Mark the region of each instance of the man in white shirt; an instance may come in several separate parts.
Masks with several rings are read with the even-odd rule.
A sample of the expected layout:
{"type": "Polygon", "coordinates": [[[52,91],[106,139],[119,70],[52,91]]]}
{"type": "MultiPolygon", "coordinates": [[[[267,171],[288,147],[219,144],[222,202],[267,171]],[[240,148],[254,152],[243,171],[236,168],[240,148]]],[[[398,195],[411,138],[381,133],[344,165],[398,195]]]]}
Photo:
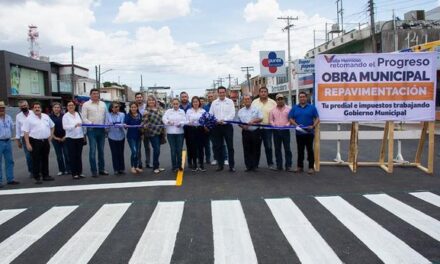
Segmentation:
{"type": "Polygon", "coordinates": [[[235,108],[234,104],[232,100],[226,97],[226,88],[222,86],[217,88],[218,95],[218,99],[213,101],[209,112],[215,116],[217,120],[217,125],[212,131],[213,138],[215,159],[218,161],[218,167],[217,171],[222,171],[224,168],[224,156],[223,141],[225,139],[228,151],[229,167],[230,172],[235,172],[235,167],[233,141],[233,126],[224,122],[225,121],[232,121],[235,117],[235,108]]]}
{"type": "Polygon", "coordinates": [[[24,138],[24,132],[22,129],[22,127],[27,117],[33,113],[29,108],[28,102],[25,100],[20,100],[18,104],[21,111],[16,115],[16,140],[18,148],[23,148],[25,155],[28,171],[31,178],[33,177],[32,174],[32,160],[30,152],[27,150],[26,145],[24,138]]]}
{"type": "MultiPolygon", "coordinates": [[[[108,175],[108,173],[105,169],[104,151],[105,137],[105,129],[101,128],[87,128],[87,137],[88,135],[90,149],[89,150],[89,159],[92,177],[98,177],[98,169],[99,167],[99,175],[108,175]],[[98,168],[96,162],[96,148],[98,151],[98,168]]],[[[96,124],[100,125],[105,124],[105,119],[107,110],[104,102],[100,101],[100,91],[97,89],[91,89],[90,94],[90,100],[84,103],[82,107],[82,119],[85,124],[96,124]]]]}
{"type": "Polygon", "coordinates": [[[24,132],[24,136],[27,150],[31,153],[33,168],[32,174],[36,181],[36,184],[41,184],[41,178],[45,181],[51,181],[55,179],[49,175],[49,163],[50,143],[49,145],[54,128],[54,124],[48,115],[41,112],[41,104],[37,102],[33,104],[33,110],[34,114],[30,115],[23,124],[22,129],[24,132]]]}
{"type": "MultiPolygon", "coordinates": [[[[145,151],[145,167],[148,168],[153,168],[150,164],[151,151],[150,144],[150,137],[144,136],[143,139],[143,143],[145,151]]],[[[135,95],[135,99],[136,103],[138,106],[139,111],[143,117],[144,112],[146,108],[146,104],[142,93],[138,91],[135,95]]],[[[142,151],[139,151],[139,167],[141,168],[143,167],[142,162],[142,154],[141,156],[142,151]]]]}

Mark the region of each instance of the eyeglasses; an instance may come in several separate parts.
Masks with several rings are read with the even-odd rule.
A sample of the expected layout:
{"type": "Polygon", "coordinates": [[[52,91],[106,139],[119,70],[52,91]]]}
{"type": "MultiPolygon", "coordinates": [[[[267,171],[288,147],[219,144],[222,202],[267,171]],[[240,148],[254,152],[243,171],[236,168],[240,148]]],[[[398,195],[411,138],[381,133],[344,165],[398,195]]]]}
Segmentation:
{"type": "Polygon", "coordinates": [[[113,106],[113,108],[119,108],[119,106],[113,106]]]}

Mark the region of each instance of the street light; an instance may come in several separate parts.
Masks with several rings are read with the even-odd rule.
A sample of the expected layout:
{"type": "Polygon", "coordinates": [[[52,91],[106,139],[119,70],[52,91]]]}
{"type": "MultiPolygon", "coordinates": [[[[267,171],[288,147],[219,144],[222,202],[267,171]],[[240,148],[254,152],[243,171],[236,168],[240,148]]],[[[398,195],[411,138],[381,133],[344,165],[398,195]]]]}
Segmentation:
{"type": "Polygon", "coordinates": [[[96,87],[99,89],[101,85],[101,76],[106,73],[115,69],[108,69],[104,71],[101,74],[101,69],[100,64],[99,66],[95,66],[96,83],[96,87]]]}

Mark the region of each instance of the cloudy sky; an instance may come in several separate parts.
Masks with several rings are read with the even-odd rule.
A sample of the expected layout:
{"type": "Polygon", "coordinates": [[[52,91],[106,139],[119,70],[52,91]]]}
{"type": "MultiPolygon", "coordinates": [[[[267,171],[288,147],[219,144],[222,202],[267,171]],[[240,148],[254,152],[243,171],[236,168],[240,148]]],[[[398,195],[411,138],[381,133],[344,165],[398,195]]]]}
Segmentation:
{"type": "MultiPolygon", "coordinates": [[[[316,30],[316,44],[323,43],[325,23],[334,23],[336,19],[336,0],[161,0],[17,0],[0,0],[0,48],[24,55],[28,54],[27,25],[34,24],[40,28],[40,55],[49,56],[51,60],[63,63],[69,63],[71,45],[75,46],[76,64],[90,68],[90,77],[94,77],[94,65],[100,64],[102,70],[113,69],[101,77],[105,81],[120,81],[131,86],[135,90],[139,89],[141,73],[144,80],[144,86],[170,86],[177,92],[184,90],[189,91],[190,95],[201,94],[203,90],[212,86],[213,80],[230,74],[241,82],[245,79],[240,66],[254,66],[256,71],[252,75],[258,74],[258,50],[287,50],[287,34],[281,30],[286,22],[275,19],[280,16],[298,16],[291,40],[293,58],[303,57],[306,51],[313,48],[313,30],[316,30]]],[[[439,5],[438,0],[376,0],[377,8],[377,20],[390,20],[393,8],[398,16],[403,17],[403,13],[417,8],[429,10],[439,5]]],[[[348,23],[345,27],[353,27],[360,23],[368,23],[367,0],[344,1],[344,23],[348,23]]]]}

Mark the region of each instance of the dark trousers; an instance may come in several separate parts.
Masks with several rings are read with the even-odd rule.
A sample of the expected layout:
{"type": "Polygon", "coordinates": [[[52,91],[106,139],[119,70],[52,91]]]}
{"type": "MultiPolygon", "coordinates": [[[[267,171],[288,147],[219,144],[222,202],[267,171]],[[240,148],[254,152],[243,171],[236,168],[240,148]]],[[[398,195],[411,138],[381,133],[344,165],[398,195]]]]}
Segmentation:
{"type": "Polygon", "coordinates": [[[213,136],[214,149],[215,159],[217,160],[220,167],[224,167],[224,156],[225,154],[223,145],[225,141],[226,143],[228,154],[229,168],[234,168],[235,164],[234,158],[233,137],[233,128],[231,124],[227,124],[225,125],[218,125],[212,130],[213,136]]]}
{"type": "Polygon", "coordinates": [[[67,150],[67,146],[66,148],[65,141],[61,142],[54,139],[52,139],[52,144],[56,155],[59,172],[70,172],[70,165],[67,150]]]}
{"type": "MultiPolygon", "coordinates": [[[[268,166],[273,166],[272,141],[273,130],[271,129],[262,129],[261,132],[261,136],[262,142],[264,146],[267,163],[268,166]]],[[[258,150],[258,157],[262,156],[261,155],[261,144],[260,142],[260,147],[258,150]]]]}
{"type": "Polygon", "coordinates": [[[292,154],[290,144],[290,131],[287,129],[283,130],[273,130],[273,136],[275,152],[276,164],[278,169],[282,169],[283,165],[282,147],[284,148],[285,156],[285,165],[284,163],[285,168],[291,168],[292,166],[292,154]]]}
{"type": "MultiPolygon", "coordinates": [[[[144,135],[143,140],[145,159],[145,167],[147,167],[147,166],[152,164],[150,164],[151,158],[151,154],[150,141],[150,137],[144,135]]],[[[139,154],[139,167],[142,168],[142,152],[140,149],[139,154]]]]}
{"type": "Polygon", "coordinates": [[[186,147],[187,152],[187,156],[188,162],[189,167],[192,167],[192,159],[193,161],[192,153],[190,153],[189,148],[190,148],[189,143],[190,140],[189,135],[188,129],[189,131],[189,126],[185,126],[183,127],[184,131],[184,139],[186,147]]]}
{"type": "Polygon", "coordinates": [[[205,161],[206,163],[210,163],[211,161],[211,136],[208,132],[205,138],[204,147],[205,157],[205,161]]]}
{"type": "Polygon", "coordinates": [[[204,167],[203,163],[204,159],[204,144],[206,140],[207,135],[203,127],[200,127],[188,126],[187,130],[188,130],[187,146],[189,159],[189,163],[193,168],[197,167],[197,164],[200,168],[204,167]]]}
{"type": "Polygon", "coordinates": [[[112,161],[113,167],[115,173],[124,171],[125,169],[124,155],[125,139],[119,140],[113,140],[109,138],[110,139],[108,139],[112,157],[112,161]]]}
{"type": "Polygon", "coordinates": [[[304,150],[306,147],[307,151],[308,165],[309,169],[313,169],[314,167],[314,156],[313,145],[314,135],[312,134],[306,134],[302,135],[296,135],[297,147],[298,157],[297,166],[300,168],[304,168],[304,150]]]}
{"type": "Polygon", "coordinates": [[[66,138],[65,145],[66,143],[67,150],[69,157],[70,167],[72,176],[78,175],[82,174],[83,170],[82,163],[82,154],[84,138],[80,138],[76,139],[72,138],[66,138]]]}
{"type": "Polygon", "coordinates": [[[49,176],[49,161],[50,145],[48,139],[43,139],[43,140],[31,138],[29,138],[30,143],[32,147],[32,151],[31,152],[33,175],[35,179],[40,179],[42,175],[43,179],[44,178],[49,176]]]}
{"type": "Polygon", "coordinates": [[[261,144],[261,133],[260,129],[259,129],[252,131],[246,130],[242,130],[242,140],[244,157],[245,165],[248,170],[256,169],[258,166],[258,162],[259,158],[258,153],[258,148],[261,144]]]}
{"type": "Polygon", "coordinates": [[[160,150],[161,142],[161,135],[154,135],[149,138],[153,151],[153,169],[159,169],[160,164],[159,163],[160,150]]]}

